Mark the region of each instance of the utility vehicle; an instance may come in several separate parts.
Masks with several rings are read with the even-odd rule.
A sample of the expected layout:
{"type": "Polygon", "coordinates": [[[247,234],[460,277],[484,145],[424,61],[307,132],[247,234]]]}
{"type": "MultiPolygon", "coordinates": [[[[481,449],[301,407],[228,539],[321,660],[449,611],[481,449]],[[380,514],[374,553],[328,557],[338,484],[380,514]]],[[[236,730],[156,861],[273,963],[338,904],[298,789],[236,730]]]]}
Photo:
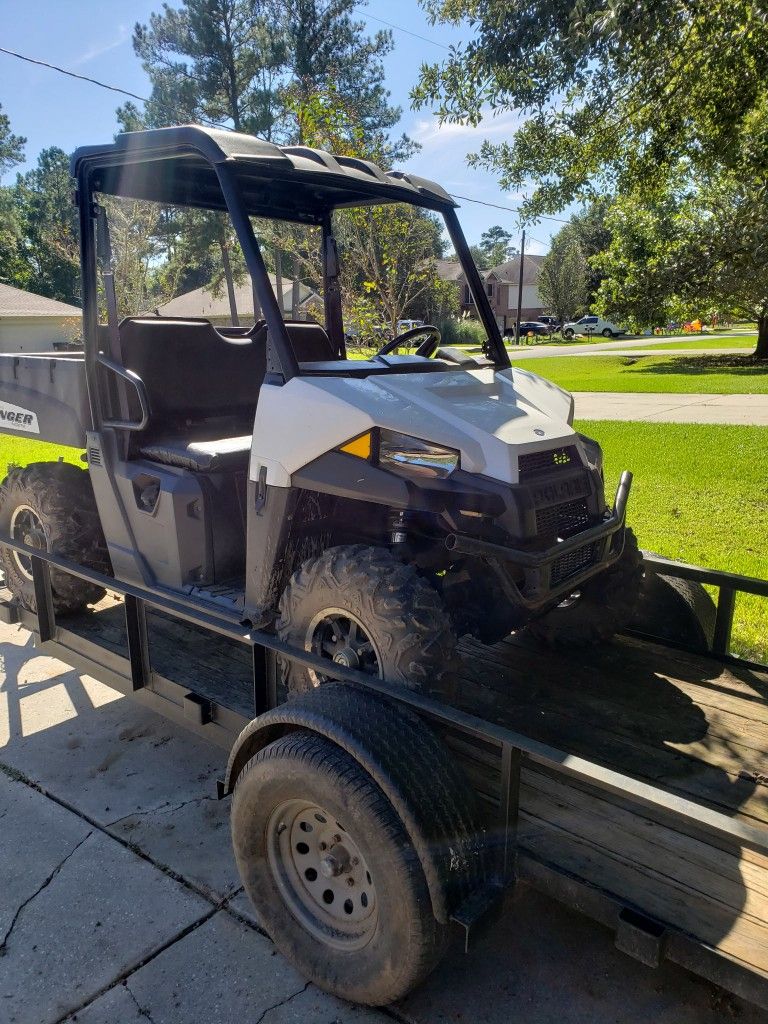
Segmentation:
{"type": "Polygon", "coordinates": [[[0,544],[10,597],[0,597],[0,618],[32,629],[41,649],[230,750],[219,795],[232,797],[232,841],[241,879],[269,936],[308,979],[347,999],[379,1005],[402,997],[439,962],[454,924],[468,937],[514,882],[525,879],[615,928],[619,946],[651,966],[667,956],[767,1004],[765,942],[756,930],[760,877],[740,912],[739,859],[745,849],[766,860],[766,829],[734,814],[760,776],[759,749],[739,743],[694,743],[698,758],[686,773],[678,744],[700,739],[714,684],[728,693],[736,738],[764,683],[747,662],[737,662],[739,678],[723,676],[737,591],[767,596],[768,583],[640,556],[624,521],[630,478],[623,474],[612,510],[605,504],[600,448],[572,428],[573,401],[562,390],[523,370],[512,369],[448,194],[430,181],[302,147],[280,148],[243,135],[187,127],[124,135],[109,145],[78,150],[73,160],[82,243],[85,352],[0,356],[0,431],[84,449],[88,471],[62,461],[11,469],[0,496],[0,544]],[[369,359],[345,358],[342,289],[388,284],[408,263],[408,234],[387,249],[388,278],[366,264],[386,225],[378,210],[402,203],[398,224],[442,215],[487,333],[487,359],[441,347],[437,328],[423,324],[386,343],[369,359]],[[253,322],[222,324],[154,315],[140,284],[150,273],[175,299],[220,280],[222,288],[247,270],[254,286],[253,322]],[[316,322],[285,320],[269,282],[264,254],[279,264],[284,274],[301,275],[324,300],[316,322]],[[647,565],[634,628],[655,642],[623,636],[610,649],[573,656],[573,645],[623,626],[647,565]],[[491,649],[465,637],[460,659],[453,656],[455,638],[463,634],[504,641],[491,649]],[[525,632],[567,644],[564,659],[525,632]],[[692,721],[689,691],[706,682],[692,721]],[[201,240],[196,262],[178,240],[201,240]],[[701,583],[720,588],[716,612],[701,583]],[[681,689],[665,698],[675,672],[681,689]]]}
{"type": "MultiPolygon", "coordinates": [[[[65,464],[38,464],[10,471],[1,497],[0,527],[17,539],[111,572],[120,581],[228,613],[259,628],[273,623],[280,639],[342,665],[362,669],[413,688],[442,688],[450,671],[456,637],[468,633],[489,642],[526,626],[552,642],[578,643],[611,635],[627,619],[643,573],[636,543],[624,520],[631,475],[623,474],[612,509],[605,503],[601,448],[572,428],[573,400],[564,390],[523,369],[513,369],[449,196],[438,184],[398,171],[386,173],[372,163],[297,146],[282,148],[242,134],[191,126],[123,134],[110,144],[77,149],[72,161],[81,229],[84,355],[15,357],[0,373],[1,426],[10,433],[86,448],[87,473],[65,464]],[[342,259],[351,235],[373,212],[394,202],[442,220],[459,257],[487,336],[486,357],[441,347],[440,331],[426,323],[405,331],[365,359],[347,359],[342,307],[342,259]],[[207,320],[162,317],[143,310],[118,318],[133,245],[160,270],[173,264],[157,251],[157,239],[203,221],[220,225],[229,214],[262,316],[247,325],[214,326],[207,320]],[[264,258],[267,219],[280,223],[282,246],[298,245],[304,264],[319,249],[316,288],[323,296],[322,323],[285,320],[270,284],[264,258]]],[[[30,609],[36,602],[26,556],[6,549],[2,557],[10,590],[30,609]]],[[[56,611],[74,610],[98,597],[92,585],[54,574],[56,611]]],[[[323,675],[285,663],[284,684],[292,694],[317,685],[323,675]]]]}

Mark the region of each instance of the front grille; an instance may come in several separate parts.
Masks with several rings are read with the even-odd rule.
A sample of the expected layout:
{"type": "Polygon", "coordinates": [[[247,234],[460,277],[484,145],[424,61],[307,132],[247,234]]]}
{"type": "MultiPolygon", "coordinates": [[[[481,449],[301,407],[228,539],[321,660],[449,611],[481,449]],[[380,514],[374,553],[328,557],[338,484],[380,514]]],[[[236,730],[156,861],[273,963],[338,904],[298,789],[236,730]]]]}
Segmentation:
{"type": "Polygon", "coordinates": [[[550,575],[550,584],[553,589],[592,564],[597,557],[598,547],[597,543],[592,543],[560,557],[553,562],[550,575]]]}
{"type": "Polygon", "coordinates": [[[590,524],[590,515],[587,500],[576,500],[536,510],[536,527],[538,537],[550,542],[558,538],[563,538],[571,536],[587,528],[590,524]]]}
{"type": "Polygon", "coordinates": [[[549,450],[523,454],[518,457],[518,469],[520,482],[524,482],[534,477],[565,469],[572,466],[581,465],[576,447],[572,445],[549,450]]]}

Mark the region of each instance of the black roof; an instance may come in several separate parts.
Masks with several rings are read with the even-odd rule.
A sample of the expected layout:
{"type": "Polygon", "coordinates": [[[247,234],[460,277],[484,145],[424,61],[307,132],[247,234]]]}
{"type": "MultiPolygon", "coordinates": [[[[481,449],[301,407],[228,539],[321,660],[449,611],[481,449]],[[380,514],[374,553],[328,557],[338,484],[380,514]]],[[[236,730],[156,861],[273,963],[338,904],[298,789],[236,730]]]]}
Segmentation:
{"type": "Polygon", "coordinates": [[[119,134],[112,144],[77,148],[70,164],[74,175],[87,168],[93,191],[169,203],[217,209],[225,206],[216,172],[215,165],[225,162],[233,164],[248,212],[296,220],[317,221],[325,211],[341,206],[402,201],[435,209],[457,205],[437,183],[398,171],[385,172],[372,162],[352,157],[334,156],[324,151],[302,146],[280,147],[250,135],[191,125],[119,134]]]}

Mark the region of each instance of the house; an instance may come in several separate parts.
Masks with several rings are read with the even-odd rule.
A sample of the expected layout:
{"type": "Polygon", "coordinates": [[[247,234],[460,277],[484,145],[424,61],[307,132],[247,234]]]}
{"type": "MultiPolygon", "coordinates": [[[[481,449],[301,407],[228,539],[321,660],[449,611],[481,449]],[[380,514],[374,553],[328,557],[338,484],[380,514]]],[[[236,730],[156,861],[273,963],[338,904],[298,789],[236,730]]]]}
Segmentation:
{"type": "MultiPolygon", "coordinates": [[[[520,267],[519,256],[488,270],[479,272],[499,327],[503,331],[512,328],[516,320],[520,267]]],[[[543,255],[525,255],[523,267],[523,284],[521,310],[521,320],[536,320],[546,310],[537,288],[543,255]]],[[[462,316],[476,317],[476,311],[464,273],[458,261],[437,260],[437,270],[441,279],[454,282],[459,290],[460,306],[462,316]]]]}
{"type": "MultiPolygon", "coordinates": [[[[201,287],[181,295],[160,306],[157,311],[159,315],[167,317],[192,318],[204,318],[210,320],[215,326],[225,326],[232,323],[230,304],[226,286],[223,282],[217,295],[208,287],[201,287]]],[[[308,311],[307,307],[315,303],[321,304],[321,300],[315,291],[303,284],[298,283],[296,300],[297,308],[293,311],[293,300],[294,284],[290,279],[283,278],[283,300],[286,318],[305,319],[308,311]]],[[[241,322],[254,321],[254,303],[250,277],[234,286],[236,308],[241,322]]],[[[273,290],[276,294],[276,275],[268,274],[273,290]]]]}
{"type": "Polygon", "coordinates": [[[82,336],[82,314],[80,308],[5,284],[0,283],[0,353],[49,351],[67,346],[82,336]]]}

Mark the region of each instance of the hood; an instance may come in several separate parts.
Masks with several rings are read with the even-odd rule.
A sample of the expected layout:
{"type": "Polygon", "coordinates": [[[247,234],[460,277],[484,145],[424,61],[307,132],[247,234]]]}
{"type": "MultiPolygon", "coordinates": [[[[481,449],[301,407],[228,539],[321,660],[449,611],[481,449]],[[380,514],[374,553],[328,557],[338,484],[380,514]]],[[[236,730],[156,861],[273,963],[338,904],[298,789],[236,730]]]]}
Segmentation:
{"type": "Polygon", "coordinates": [[[576,435],[570,424],[573,404],[569,393],[532,373],[519,369],[499,371],[489,368],[427,373],[382,375],[359,379],[333,377],[294,378],[282,387],[262,386],[257,409],[251,473],[254,477],[257,465],[267,465],[269,483],[278,483],[269,466],[278,462],[284,478],[330,450],[376,426],[406,433],[459,451],[461,469],[509,483],[518,483],[517,457],[520,453],[547,450],[561,443],[572,443],[576,435]]]}

